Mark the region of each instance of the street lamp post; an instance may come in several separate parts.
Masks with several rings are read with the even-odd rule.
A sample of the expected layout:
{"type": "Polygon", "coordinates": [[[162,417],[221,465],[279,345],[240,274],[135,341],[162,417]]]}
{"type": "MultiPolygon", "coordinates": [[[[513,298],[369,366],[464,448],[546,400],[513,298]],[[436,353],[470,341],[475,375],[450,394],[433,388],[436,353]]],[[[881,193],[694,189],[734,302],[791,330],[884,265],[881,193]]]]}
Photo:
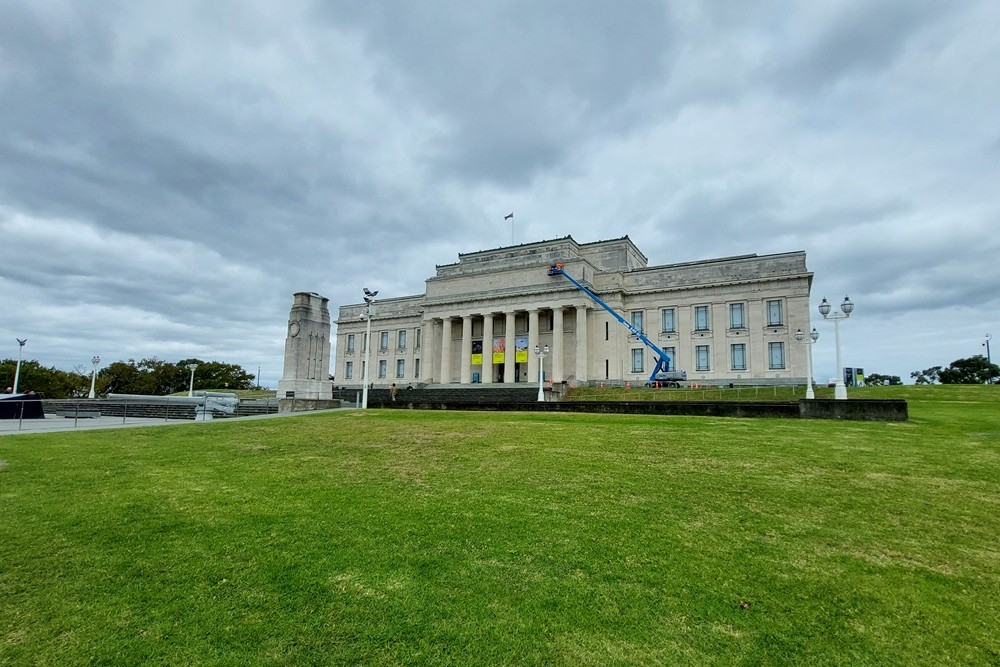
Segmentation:
{"type": "Polygon", "coordinates": [[[806,399],[815,399],[813,383],[812,366],[812,345],[818,340],[819,334],[814,327],[807,337],[799,328],[794,335],[796,340],[807,345],[807,378],[806,399]]]}
{"type": "Polygon", "coordinates": [[[537,401],[542,402],[544,401],[543,377],[543,361],[549,352],[549,346],[540,347],[539,345],[535,345],[534,349],[534,353],[538,356],[539,362],[538,389],[537,401]]]}
{"type": "Polygon", "coordinates": [[[19,344],[19,350],[15,373],[14,381],[12,389],[12,394],[17,394],[18,392],[19,373],[22,359],[22,351],[27,339],[16,339],[19,344]]]}
{"type": "Polygon", "coordinates": [[[92,359],[93,368],[92,372],[92,376],[88,398],[94,400],[95,396],[96,372],[101,359],[99,356],[94,356],[92,359]]]}
{"type": "Polygon", "coordinates": [[[193,397],[193,389],[194,373],[199,364],[191,363],[186,365],[186,368],[190,371],[190,375],[189,390],[188,397],[193,397]]]}
{"type": "Polygon", "coordinates": [[[841,358],[841,349],[839,331],[839,321],[849,318],[854,308],[854,304],[846,295],[844,300],[840,305],[841,312],[832,312],[831,304],[824,297],[818,308],[821,314],[825,320],[833,320],[835,327],[836,361],[837,365],[837,379],[835,387],[835,399],[840,399],[842,400],[847,398],[847,390],[844,381],[844,376],[841,358]]]}
{"type": "MultiPolygon", "coordinates": [[[[990,349],[990,341],[992,337],[990,333],[985,333],[985,343],[983,344],[986,348],[986,352],[987,360],[988,364],[991,364],[990,349]]],[[[989,381],[992,383],[992,380],[989,381]]]]}
{"type": "Polygon", "coordinates": [[[365,287],[363,289],[366,308],[362,316],[367,320],[365,340],[365,355],[363,375],[362,409],[367,409],[368,405],[369,377],[370,371],[371,328],[371,322],[374,311],[375,296],[378,294],[378,290],[372,291],[365,287]]]}

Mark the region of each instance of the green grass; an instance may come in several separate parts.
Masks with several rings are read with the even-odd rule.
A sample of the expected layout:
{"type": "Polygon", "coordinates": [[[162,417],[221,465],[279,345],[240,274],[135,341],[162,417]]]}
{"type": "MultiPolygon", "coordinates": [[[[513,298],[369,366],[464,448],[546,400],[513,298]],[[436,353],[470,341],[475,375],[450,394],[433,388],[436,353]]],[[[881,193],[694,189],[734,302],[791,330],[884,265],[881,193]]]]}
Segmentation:
{"type": "Polygon", "coordinates": [[[688,664],[997,665],[1000,659],[1000,387],[905,387],[871,389],[871,395],[909,399],[911,422],[891,423],[378,410],[268,420],[0,437],[0,665],[189,665],[325,664],[576,665],[688,664]]]}

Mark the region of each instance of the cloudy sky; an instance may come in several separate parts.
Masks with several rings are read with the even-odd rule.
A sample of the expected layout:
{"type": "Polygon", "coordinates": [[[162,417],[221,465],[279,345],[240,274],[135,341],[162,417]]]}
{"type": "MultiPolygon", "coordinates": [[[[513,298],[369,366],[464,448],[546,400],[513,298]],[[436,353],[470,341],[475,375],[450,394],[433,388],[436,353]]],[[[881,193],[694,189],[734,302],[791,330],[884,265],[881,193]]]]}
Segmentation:
{"type": "Polygon", "coordinates": [[[909,379],[910,371],[985,352],[985,333],[1000,334],[1000,75],[1000,4],[994,0],[643,1],[547,0],[224,1],[0,0],[0,358],[17,356],[16,337],[29,338],[24,356],[58,368],[90,367],[89,360],[197,357],[241,364],[273,388],[281,376],[285,326],[294,291],[319,291],[336,305],[359,302],[362,285],[392,297],[420,293],[436,265],[456,262],[458,253],[571,235],[580,243],[629,235],[654,265],[742,254],[805,250],[813,281],[816,376],[831,377],[836,366],[833,327],[814,312],[823,296],[838,304],[847,293],[857,308],[841,330],[845,364],[909,379]]]}

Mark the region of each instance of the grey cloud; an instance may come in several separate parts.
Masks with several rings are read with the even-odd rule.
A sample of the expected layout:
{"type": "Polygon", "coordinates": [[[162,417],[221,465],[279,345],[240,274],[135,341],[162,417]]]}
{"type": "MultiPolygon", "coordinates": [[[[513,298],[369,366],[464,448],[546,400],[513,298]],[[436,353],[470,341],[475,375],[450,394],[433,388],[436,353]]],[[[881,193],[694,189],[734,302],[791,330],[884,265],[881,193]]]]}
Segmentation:
{"type": "MultiPolygon", "coordinates": [[[[948,5],[921,0],[890,0],[881,2],[853,2],[834,4],[831,17],[820,16],[824,21],[819,25],[794,25],[802,32],[794,51],[780,54],[781,60],[770,64],[774,84],[785,91],[811,92],[833,85],[852,75],[871,76],[887,68],[904,53],[916,33],[933,22],[953,11],[948,5]]],[[[816,5],[825,10],[830,5],[816,5]]]]}

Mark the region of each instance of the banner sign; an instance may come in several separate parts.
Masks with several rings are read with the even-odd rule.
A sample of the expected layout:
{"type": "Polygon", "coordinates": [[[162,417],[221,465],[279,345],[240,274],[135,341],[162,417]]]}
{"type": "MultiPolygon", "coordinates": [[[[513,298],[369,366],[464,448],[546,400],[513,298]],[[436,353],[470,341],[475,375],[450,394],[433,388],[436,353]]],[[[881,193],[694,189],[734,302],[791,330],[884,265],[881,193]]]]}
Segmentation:
{"type": "Polygon", "coordinates": [[[528,339],[525,335],[524,337],[517,337],[515,340],[515,362],[520,363],[526,363],[528,360],[528,339]]]}
{"type": "Polygon", "coordinates": [[[479,340],[472,341],[471,360],[471,365],[481,365],[483,362],[483,341],[479,340]]]}
{"type": "Polygon", "coordinates": [[[493,351],[492,358],[495,365],[504,363],[505,359],[505,337],[498,337],[493,339],[493,351]]]}

